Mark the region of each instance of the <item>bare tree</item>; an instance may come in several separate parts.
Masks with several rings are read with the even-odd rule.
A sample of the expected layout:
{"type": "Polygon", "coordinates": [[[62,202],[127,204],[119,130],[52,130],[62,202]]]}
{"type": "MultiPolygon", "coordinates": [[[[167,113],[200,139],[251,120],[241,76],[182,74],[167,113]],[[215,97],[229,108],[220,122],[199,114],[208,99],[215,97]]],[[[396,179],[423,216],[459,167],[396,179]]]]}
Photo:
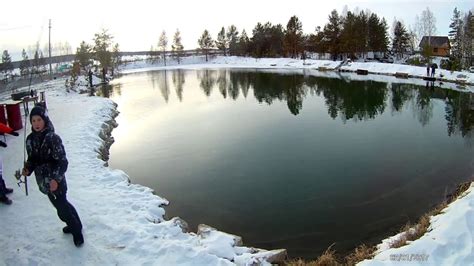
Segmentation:
{"type": "Polygon", "coordinates": [[[420,39],[424,36],[428,36],[430,42],[430,37],[435,35],[437,31],[436,26],[436,19],[433,14],[428,7],[421,13],[421,17],[416,16],[415,21],[415,30],[418,35],[420,39]]]}

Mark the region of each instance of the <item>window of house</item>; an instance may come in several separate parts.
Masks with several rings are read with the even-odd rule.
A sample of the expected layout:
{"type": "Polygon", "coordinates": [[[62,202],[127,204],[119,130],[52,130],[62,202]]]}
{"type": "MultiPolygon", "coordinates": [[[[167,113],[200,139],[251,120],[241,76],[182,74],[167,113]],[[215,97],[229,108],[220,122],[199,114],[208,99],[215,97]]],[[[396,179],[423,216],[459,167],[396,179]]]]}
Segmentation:
{"type": "Polygon", "coordinates": [[[434,53],[437,53],[438,52],[438,48],[433,48],[434,53]]]}

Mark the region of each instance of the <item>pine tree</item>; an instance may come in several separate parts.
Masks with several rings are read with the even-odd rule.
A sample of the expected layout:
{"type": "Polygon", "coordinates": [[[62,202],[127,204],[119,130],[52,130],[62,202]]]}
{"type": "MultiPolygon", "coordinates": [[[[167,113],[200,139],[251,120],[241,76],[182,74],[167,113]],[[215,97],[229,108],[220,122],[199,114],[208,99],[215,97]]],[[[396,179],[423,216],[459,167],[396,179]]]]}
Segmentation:
{"type": "Polygon", "coordinates": [[[238,50],[237,54],[243,56],[247,55],[248,53],[248,49],[250,41],[249,37],[248,37],[246,32],[244,28],[243,30],[240,37],[239,38],[238,45],[238,50]]]}
{"type": "Polygon", "coordinates": [[[341,27],[342,29],[340,35],[340,48],[339,46],[340,52],[344,53],[349,57],[355,57],[356,52],[357,52],[355,40],[359,38],[360,34],[356,27],[357,27],[356,17],[351,11],[347,11],[345,18],[341,22],[341,27]]]}
{"type": "Polygon", "coordinates": [[[152,44],[148,53],[147,61],[150,63],[155,63],[155,53],[156,53],[154,48],[152,44]]]}
{"type": "Polygon", "coordinates": [[[174,55],[178,62],[179,65],[181,56],[182,58],[184,47],[181,42],[181,37],[179,29],[177,29],[174,35],[173,39],[172,50],[174,55]]]}
{"type": "Polygon", "coordinates": [[[33,71],[34,73],[38,73],[40,64],[40,60],[38,50],[36,50],[34,54],[33,65],[33,71]]]}
{"type": "Polygon", "coordinates": [[[339,55],[340,51],[340,41],[341,27],[342,23],[337,11],[333,10],[330,15],[329,18],[329,23],[325,25],[324,30],[324,36],[326,44],[328,48],[328,52],[331,54],[333,59],[336,60],[339,55]]]}
{"type": "Polygon", "coordinates": [[[460,16],[460,12],[459,12],[456,7],[453,12],[453,16],[451,20],[451,22],[449,26],[450,30],[448,34],[450,42],[451,48],[451,60],[455,65],[459,65],[463,56],[462,45],[463,44],[462,39],[463,21],[462,21],[460,16]]]}
{"type": "Polygon", "coordinates": [[[5,74],[11,72],[14,68],[12,62],[10,54],[9,56],[8,50],[4,50],[2,56],[2,58],[1,71],[5,73],[5,74]]]}
{"type": "Polygon", "coordinates": [[[119,45],[120,44],[116,43],[113,48],[112,53],[112,77],[114,74],[114,70],[118,68],[118,67],[121,63],[121,56],[120,52],[119,45]]]}
{"type": "Polygon", "coordinates": [[[208,56],[209,50],[213,48],[214,46],[214,42],[208,31],[209,30],[204,30],[203,34],[201,36],[198,40],[198,45],[199,43],[200,48],[204,53],[206,57],[206,63],[208,60],[208,56]]]}
{"type": "Polygon", "coordinates": [[[227,55],[228,43],[228,41],[226,37],[225,29],[226,28],[222,27],[220,32],[218,34],[216,42],[216,46],[219,50],[223,51],[225,57],[227,55]]]}
{"type": "Polygon", "coordinates": [[[473,41],[474,35],[474,17],[471,11],[469,11],[466,15],[464,21],[462,40],[463,62],[466,67],[472,66],[474,62],[473,63],[474,45],[473,41]]]}
{"type": "Polygon", "coordinates": [[[229,54],[232,55],[237,55],[239,36],[238,38],[239,33],[237,30],[236,26],[232,25],[228,27],[227,34],[227,38],[229,46],[229,54]]]}
{"type": "Polygon", "coordinates": [[[284,40],[284,45],[286,54],[288,54],[293,58],[297,58],[299,54],[303,52],[304,49],[303,44],[303,37],[302,24],[300,20],[299,20],[297,16],[292,16],[287,24],[286,29],[284,40]]]}
{"type": "Polygon", "coordinates": [[[401,21],[396,21],[395,24],[393,36],[392,46],[392,50],[396,55],[398,59],[403,58],[403,55],[408,51],[409,43],[409,35],[405,27],[402,23],[401,21]]]}
{"type": "Polygon", "coordinates": [[[91,64],[91,52],[92,50],[90,46],[84,41],[82,41],[80,45],[77,49],[76,52],[75,59],[84,70],[91,64]]]}
{"type": "Polygon", "coordinates": [[[161,52],[163,56],[164,64],[166,67],[166,49],[168,44],[168,40],[166,35],[166,31],[165,33],[164,29],[160,36],[158,46],[161,51],[161,52]]]}
{"type": "Polygon", "coordinates": [[[388,50],[389,40],[388,33],[388,29],[386,21],[384,18],[381,19],[374,13],[370,15],[368,22],[368,41],[367,45],[369,50],[375,52],[385,52],[388,50]]]}
{"type": "Polygon", "coordinates": [[[24,48],[22,51],[22,61],[20,63],[20,74],[23,75],[27,75],[29,71],[30,63],[30,59],[29,61],[28,56],[24,48]]]}
{"type": "Polygon", "coordinates": [[[96,33],[94,39],[94,45],[92,49],[92,50],[94,54],[94,59],[98,61],[103,69],[103,70],[107,71],[107,70],[111,65],[112,58],[111,51],[109,50],[112,44],[113,39],[112,35],[108,33],[108,30],[104,29],[102,29],[100,33],[96,33]]]}

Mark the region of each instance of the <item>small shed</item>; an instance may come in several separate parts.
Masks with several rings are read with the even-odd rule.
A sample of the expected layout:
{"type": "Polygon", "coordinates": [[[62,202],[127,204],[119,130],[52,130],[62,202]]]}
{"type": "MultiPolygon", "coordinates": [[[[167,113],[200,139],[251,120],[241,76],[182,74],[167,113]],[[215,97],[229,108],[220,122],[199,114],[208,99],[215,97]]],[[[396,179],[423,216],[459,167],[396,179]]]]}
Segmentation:
{"type": "Polygon", "coordinates": [[[451,47],[450,45],[449,38],[446,36],[423,36],[422,40],[420,42],[419,46],[422,51],[427,45],[431,50],[433,56],[442,56],[444,57],[449,56],[451,47]]]}

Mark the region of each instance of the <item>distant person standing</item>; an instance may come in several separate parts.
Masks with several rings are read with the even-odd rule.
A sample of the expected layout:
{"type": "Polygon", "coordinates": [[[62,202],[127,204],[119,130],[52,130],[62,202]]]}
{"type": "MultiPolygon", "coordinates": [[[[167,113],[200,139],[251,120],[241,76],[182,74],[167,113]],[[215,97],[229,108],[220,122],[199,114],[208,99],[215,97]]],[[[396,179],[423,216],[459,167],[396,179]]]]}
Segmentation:
{"type": "Polygon", "coordinates": [[[430,77],[430,66],[428,63],[426,69],[427,73],[426,76],[429,77],[430,77]]]}
{"type": "Polygon", "coordinates": [[[93,74],[90,68],[88,72],[89,83],[91,88],[93,87],[93,83],[92,78],[93,78],[93,74]]]}
{"type": "Polygon", "coordinates": [[[435,76],[435,72],[436,66],[437,65],[433,64],[431,66],[431,77],[434,77],[435,76]]]}

